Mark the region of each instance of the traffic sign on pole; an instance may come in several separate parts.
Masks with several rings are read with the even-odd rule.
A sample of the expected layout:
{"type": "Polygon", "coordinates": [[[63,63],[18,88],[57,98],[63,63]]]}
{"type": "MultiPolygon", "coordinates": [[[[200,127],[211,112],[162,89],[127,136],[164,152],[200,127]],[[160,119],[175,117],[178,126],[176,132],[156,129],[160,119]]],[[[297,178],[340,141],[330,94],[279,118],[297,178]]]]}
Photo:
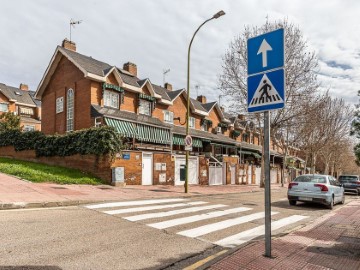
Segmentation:
{"type": "Polygon", "coordinates": [[[248,66],[248,76],[247,80],[248,86],[248,96],[247,98],[248,112],[264,112],[264,145],[263,149],[265,177],[265,232],[265,256],[271,257],[271,212],[270,157],[270,110],[283,108],[285,104],[285,94],[284,47],[284,29],[279,29],[247,40],[248,66]]]}
{"type": "Polygon", "coordinates": [[[185,150],[192,151],[193,140],[191,136],[189,135],[187,135],[184,140],[185,142],[185,150]]]}

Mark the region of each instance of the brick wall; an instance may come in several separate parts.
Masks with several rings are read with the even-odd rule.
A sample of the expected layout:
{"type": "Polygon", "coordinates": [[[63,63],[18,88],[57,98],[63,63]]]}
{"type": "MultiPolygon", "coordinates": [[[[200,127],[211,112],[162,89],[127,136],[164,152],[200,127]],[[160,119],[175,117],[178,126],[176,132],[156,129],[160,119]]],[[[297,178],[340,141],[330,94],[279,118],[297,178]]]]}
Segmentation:
{"type": "Polygon", "coordinates": [[[75,94],[74,103],[74,129],[79,129],[89,127],[91,123],[90,114],[90,97],[89,93],[90,89],[90,81],[84,78],[84,74],[66,58],[62,57],[42,97],[42,109],[43,113],[42,118],[42,131],[46,134],[52,134],[57,133],[62,134],[66,132],[66,93],[69,88],[73,89],[75,94]],[[64,99],[64,108],[63,112],[56,114],[56,98],[63,97],[64,99]]]}
{"type": "Polygon", "coordinates": [[[35,151],[33,150],[15,151],[13,146],[8,146],[6,147],[0,147],[0,156],[5,157],[13,158],[26,161],[29,161],[51,165],[77,169],[90,173],[102,179],[109,184],[111,183],[111,163],[110,159],[106,156],[102,156],[98,157],[94,155],[88,155],[84,156],[80,155],[76,155],[63,157],[36,157],[35,151]]]}
{"type": "Polygon", "coordinates": [[[161,185],[174,185],[175,181],[175,162],[171,160],[171,154],[169,153],[154,153],[153,156],[153,184],[156,185],[160,184],[161,185]],[[166,166],[166,170],[161,170],[164,169],[160,167],[160,170],[157,170],[157,163],[160,164],[165,164],[166,166]],[[165,181],[160,182],[160,175],[164,175],[165,173],[165,181]]]}
{"type": "Polygon", "coordinates": [[[126,184],[129,185],[141,185],[142,183],[142,152],[138,151],[123,151],[122,154],[130,154],[130,159],[123,159],[121,154],[117,157],[111,165],[112,169],[114,167],[124,167],[124,179],[126,184]]]}
{"type": "Polygon", "coordinates": [[[207,158],[203,156],[199,156],[199,184],[202,185],[209,185],[209,165],[208,160],[207,158]]]}

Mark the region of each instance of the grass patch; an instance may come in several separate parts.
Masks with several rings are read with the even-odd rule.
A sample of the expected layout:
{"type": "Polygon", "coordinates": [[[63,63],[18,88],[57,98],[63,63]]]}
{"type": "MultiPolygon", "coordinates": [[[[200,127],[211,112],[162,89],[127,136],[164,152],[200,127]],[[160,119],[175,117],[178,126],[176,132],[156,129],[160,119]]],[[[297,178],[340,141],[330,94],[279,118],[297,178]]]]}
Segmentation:
{"type": "Polygon", "coordinates": [[[8,158],[4,158],[0,157],[0,172],[7,174],[12,175],[34,182],[39,183],[44,182],[48,182],[60,184],[88,184],[93,185],[104,184],[101,179],[94,177],[87,173],[82,172],[79,170],[67,168],[35,163],[34,162],[22,161],[8,158]]]}

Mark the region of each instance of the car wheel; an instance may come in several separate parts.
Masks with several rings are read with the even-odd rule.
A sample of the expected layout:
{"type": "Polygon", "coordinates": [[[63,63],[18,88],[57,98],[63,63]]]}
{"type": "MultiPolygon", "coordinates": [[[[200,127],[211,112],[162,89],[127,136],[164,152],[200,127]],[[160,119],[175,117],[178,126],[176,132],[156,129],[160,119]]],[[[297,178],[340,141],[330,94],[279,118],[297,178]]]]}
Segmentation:
{"type": "Polygon", "coordinates": [[[289,204],[293,206],[297,205],[296,204],[296,200],[289,200],[289,204]]]}
{"type": "Polygon", "coordinates": [[[334,198],[333,195],[330,203],[331,204],[327,205],[328,210],[329,209],[333,209],[334,207],[334,198]]]}
{"type": "Polygon", "coordinates": [[[345,193],[343,193],[342,201],[339,203],[344,204],[345,202],[345,193]]]}

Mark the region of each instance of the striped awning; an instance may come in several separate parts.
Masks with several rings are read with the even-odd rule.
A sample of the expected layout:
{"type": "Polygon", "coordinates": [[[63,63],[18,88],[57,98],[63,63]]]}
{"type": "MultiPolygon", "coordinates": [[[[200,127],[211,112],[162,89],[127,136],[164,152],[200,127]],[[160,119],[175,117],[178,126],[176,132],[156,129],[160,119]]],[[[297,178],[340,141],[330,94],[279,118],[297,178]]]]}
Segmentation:
{"type": "Polygon", "coordinates": [[[111,126],[115,128],[118,133],[126,137],[128,137],[132,138],[136,137],[136,128],[134,124],[134,123],[129,122],[115,119],[105,117],[105,123],[109,126],[111,126]]]}
{"type": "MultiPolygon", "coordinates": [[[[185,145],[185,142],[184,138],[186,137],[178,135],[173,135],[173,144],[176,145],[185,145]]],[[[192,137],[193,141],[193,147],[203,148],[201,147],[203,147],[202,140],[197,138],[192,137]]]]}
{"type": "Polygon", "coordinates": [[[117,119],[109,118],[105,117],[105,123],[109,126],[114,127],[118,133],[126,137],[135,138],[141,141],[146,142],[164,144],[170,144],[170,129],[166,129],[140,124],[125,121],[117,119]]]}
{"type": "Polygon", "coordinates": [[[170,144],[170,130],[168,129],[164,129],[146,125],[138,124],[137,125],[137,139],[142,141],[155,143],[164,144],[170,144]]]}

